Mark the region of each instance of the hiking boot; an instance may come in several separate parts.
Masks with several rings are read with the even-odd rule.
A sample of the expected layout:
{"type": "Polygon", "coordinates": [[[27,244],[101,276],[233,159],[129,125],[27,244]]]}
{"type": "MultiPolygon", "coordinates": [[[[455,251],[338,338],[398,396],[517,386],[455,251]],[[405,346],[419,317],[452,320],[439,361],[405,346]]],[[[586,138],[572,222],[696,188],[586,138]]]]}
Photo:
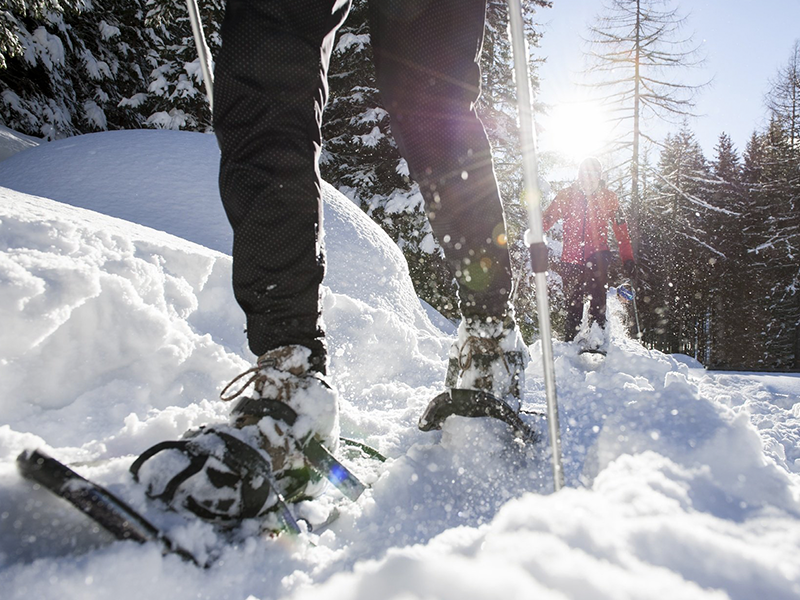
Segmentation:
{"type": "Polygon", "coordinates": [[[315,437],[333,453],[338,445],[338,395],[326,378],[312,363],[310,350],[304,346],[290,345],[270,350],[259,358],[256,366],[235,378],[221,393],[221,398],[226,402],[240,397],[249,385],[253,384],[253,396],[241,397],[231,410],[230,423],[239,430],[257,424],[273,457],[273,469],[280,469],[283,461],[273,447],[276,441],[287,433],[303,447],[310,438],[315,437]],[[249,374],[249,378],[233,395],[225,396],[227,392],[249,374]],[[297,416],[292,418],[288,414],[287,407],[297,416]],[[288,431],[285,426],[290,419],[292,423],[288,431]]]}
{"type": "Polygon", "coordinates": [[[471,319],[464,319],[459,327],[457,337],[450,350],[450,357],[446,385],[449,389],[466,389],[484,391],[505,402],[517,413],[520,409],[522,390],[524,386],[524,371],[530,359],[527,348],[516,326],[513,316],[503,318],[471,319]]]}
{"type": "Polygon", "coordinates": [[[189,431],[181,441],[160,443],[143,453],[131,467],[134,477],[146,484],[148,495],[163,501],[177,511],[187,510],[205,519],[223,522],[263,516],[284,504],[315,497],[321,493],[326,484],[320,473],[311,467],[303,450],[313,438],[333,453],[338,448],[338,396],[321,371],[312,364],[310,349],[294,345],[276,348],[259,357],[256,366],[238,376],[220,394],[224,401],[238,400],[231,410],[229,423],[189,431]],[[252,384],[254,392],[249,397],[243,394],[252,384]],[[236,392],[226,395],[237,386],[236,392]]]}

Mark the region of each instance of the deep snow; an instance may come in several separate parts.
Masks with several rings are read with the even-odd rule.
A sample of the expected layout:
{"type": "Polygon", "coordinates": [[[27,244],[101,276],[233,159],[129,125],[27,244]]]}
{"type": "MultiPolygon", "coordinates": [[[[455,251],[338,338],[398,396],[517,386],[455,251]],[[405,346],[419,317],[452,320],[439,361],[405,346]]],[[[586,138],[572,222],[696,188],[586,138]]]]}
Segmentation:
{"type": "MultiPolygon", "coordinates": [[[[220,388],[253,360],[244,344],[243,317],[230,291],[230,236],[216,193],[217,150],[213,137],[193,133],[130,131],[81,136],[28,149],[0,163],[0,419],[0,586],[6,599],[116,598],[348,599],[597,598],[799,598],[800,590],[800,377],[789,374],[708,373],[690,359],[646,350],[625,336],[620,305],[612,296],[612,343],[606,361],[576,356],[570,345],[554,343],[567,487],[554,495],[547,450],[517,448],[499,424],[451,418],[442,433],[425,434],[416,429],[418,414],[443,381],[452,326],[421,306],[414,294],[402,255],[387,237],[347,199],[325,186],[325,220],[329,270],[323,294],[334,380],[342,394],[342,433],[376,446],[391,459],[380,471],[362,471],[373,487],[326,532],[298,538],[257,539],[226,549],[221,560],[205,572],[148,546],[113,542],[68,506],[19,478],[14,461],[23,448],[40,447],[115,491],[141,501],[126,472],[134,456],[153,443],[177,437],[191,426],[225,419],[229,407],[217,399],[220,388]]],[[[539,346],[532,345],[525,405],[539,407],[544,403],[539,346]]],[[[214,532],[199,521],[174,532],[192,545],[213,542],[214,532]]]]}

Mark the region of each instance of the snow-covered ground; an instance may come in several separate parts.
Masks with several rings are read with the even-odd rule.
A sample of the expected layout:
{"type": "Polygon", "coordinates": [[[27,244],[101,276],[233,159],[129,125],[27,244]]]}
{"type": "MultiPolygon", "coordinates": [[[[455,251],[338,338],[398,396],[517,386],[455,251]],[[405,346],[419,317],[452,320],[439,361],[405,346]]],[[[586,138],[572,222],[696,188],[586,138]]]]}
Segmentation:
{"type": "MultiPolygon", "coordinates": [[[[443,381],[452,328],[416,300],[403,258],[393,243],[346,198],[325,187],[325,221],[329,268],[323,293],[334,380],[342,394],[342,433],[375,446],[391,459],[378,471],[363,474],[373,486],[324,533],[248,541],[229,549],[206,571],[150,547],[112,541],[69,506],[18,477],[14,459],[25,448],[41,447],[119,494],[137,496],[126,470],[136,455],[155,442],[177,438],[189,427],[225,419],[229,407],[217,398],[222,386],[251,363],[242,331],[244,320],[230,289],[230,234],[216,192],[217,150],[213,137],[193,133],[130,131],[89,135],[36,146],[0,162],[0,413],[0,587],[3,599],[329,599],[728,598],[800,598],[800,376],[785,374],[709,373],[691,359],[650,352],[625,336],[620,305],[611,298],[613,341],[606,361],[577,356],[568,344],[554,344],[567,486],[554,495],[547,449],[516,447],[499,424],[451,418],[442,433],[422,433],[415,427],[419,414],[443,381]]],[[[533,344],[526,393],[527,407],[544,403],[539,344],[533,344]]],[[[199,521],[175,533],[191,543],[213,542],[214,531],[199,521]]]]}

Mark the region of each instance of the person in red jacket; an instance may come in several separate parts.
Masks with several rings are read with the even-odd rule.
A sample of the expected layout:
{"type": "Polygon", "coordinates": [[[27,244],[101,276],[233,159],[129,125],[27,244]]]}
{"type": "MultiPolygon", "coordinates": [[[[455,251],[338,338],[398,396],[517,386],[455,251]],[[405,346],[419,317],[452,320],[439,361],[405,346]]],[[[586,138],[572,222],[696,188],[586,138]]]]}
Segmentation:
{"type": "Polygon", "coordinates": [[[567,307],[567,313],[564,325],[564,341],[573,341],[580,329],[583,314],[584,300],[588,296],[590,300],[588,331],[594,322],[604,329],[606,322],[606,293],[609,263],[612,257],[608,242],[608,229],[609,223],[614,232],[625,271],[632,276],[635,270],[635,263],[627,225],[616,194],[606,188],[602,178],[601,162],[594,156],[583,160],[579,167],[577,182],[560,192],[543,213],[543,227],[546,232],[559,221],[563,221],[563,247],[560,270],[567,307]]]}

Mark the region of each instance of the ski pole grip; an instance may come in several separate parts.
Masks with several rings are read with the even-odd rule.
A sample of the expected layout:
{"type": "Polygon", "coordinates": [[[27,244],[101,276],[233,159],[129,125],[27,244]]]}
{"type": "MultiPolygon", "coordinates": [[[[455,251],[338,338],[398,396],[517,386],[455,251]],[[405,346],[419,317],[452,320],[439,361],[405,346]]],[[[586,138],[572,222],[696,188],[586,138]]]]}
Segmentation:
{"type": "Polygon", "coordinates": [[[534,273],[546,273],[548,266],[548,250],[546,244],[542,242],[530,244],[529,248],[531,259],[531,265],[534,273]]]}

